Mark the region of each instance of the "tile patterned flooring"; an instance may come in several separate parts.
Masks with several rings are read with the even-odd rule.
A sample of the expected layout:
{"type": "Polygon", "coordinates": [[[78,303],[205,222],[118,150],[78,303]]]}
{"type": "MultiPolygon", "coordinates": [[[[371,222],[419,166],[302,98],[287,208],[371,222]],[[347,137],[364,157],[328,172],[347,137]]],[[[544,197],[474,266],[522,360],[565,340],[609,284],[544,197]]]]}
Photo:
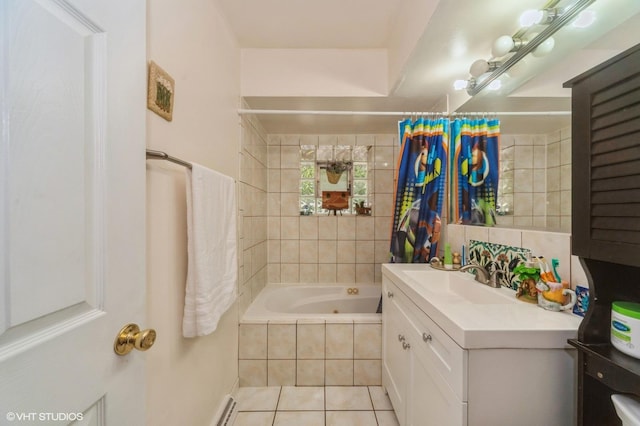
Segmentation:
{"type": "Polygon", "coordinates": [[[274,386],[270,387],[240,387],[235,397],[238,402],[238,414],[233,426],[399,426],[398,422],[388,397],[381,386],[337,386],[315,387],[274,386]]]}

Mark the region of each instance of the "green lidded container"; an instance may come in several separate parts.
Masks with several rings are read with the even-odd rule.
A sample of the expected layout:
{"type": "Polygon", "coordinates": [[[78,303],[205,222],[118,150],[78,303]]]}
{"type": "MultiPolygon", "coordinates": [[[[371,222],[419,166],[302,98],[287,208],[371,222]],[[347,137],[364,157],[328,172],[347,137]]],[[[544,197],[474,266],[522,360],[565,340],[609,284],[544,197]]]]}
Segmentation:
{"type": "Polygon", "coordinates": [[[617,301],[612,303],[611,320],[611,342],[613,346],[622,352],[633,357],[640,359],[640,303],[629,302],[625,301],[617,301]]]}

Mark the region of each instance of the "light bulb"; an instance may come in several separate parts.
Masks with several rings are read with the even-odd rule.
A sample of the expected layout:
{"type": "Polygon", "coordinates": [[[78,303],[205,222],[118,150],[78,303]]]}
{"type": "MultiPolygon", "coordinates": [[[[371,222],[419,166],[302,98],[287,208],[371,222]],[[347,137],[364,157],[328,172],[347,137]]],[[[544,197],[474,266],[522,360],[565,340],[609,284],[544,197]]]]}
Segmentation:
{"type": "Polygon", "coordinates": [[[502,57],[508,53],[513,49],[515,45],[514,41],[512,37],[507,35],[505,35],[496,39],[493,44],[491,52],[494,58],[498,58],[502,57]]]}
{"type": "Polygon", "coordinates": [[[487,61],[483,59],[479,59],[472,63],[472,64],[469,71],[472,76],[477,78],[488,71],[489,69],[489,65],[487,61]]]}
{"type": "Polygon", "coordinates": [[[468,87],[469,82],[467,80],[463,80],[459,79],[454,82],[453,86],[455,90],[462,90],[468,87]]]}
{"type": "Polygon", "coordinates": [[[532,55],[536,57],[541,57],[547,55],[554,48],[555,44],[555,40],[551,37],[550,37],[546,39],[532,51],[532,55]]]}
{"type": "Polygon", "coordinates": [[[530,27],[534,25],[538,24],[543,21],[544,15],[544,11],[540,10],[529,9],[522,13],[520,17],[519,22],[522,27],[530,27]]]}
{"type": "Polygon", "coordinates": [[[581,11],[571,25],[576,28],[585,28],[593,24],[596,19],[596,15],[595,11],[589,10],[581,11]]]}
{"type": "Polygon", "coordinates": [[[493,91],[499,90],[502,86],[502,84],[501,80],[494,80],[486,87],[490,90],[494,90],[493,91]]]}

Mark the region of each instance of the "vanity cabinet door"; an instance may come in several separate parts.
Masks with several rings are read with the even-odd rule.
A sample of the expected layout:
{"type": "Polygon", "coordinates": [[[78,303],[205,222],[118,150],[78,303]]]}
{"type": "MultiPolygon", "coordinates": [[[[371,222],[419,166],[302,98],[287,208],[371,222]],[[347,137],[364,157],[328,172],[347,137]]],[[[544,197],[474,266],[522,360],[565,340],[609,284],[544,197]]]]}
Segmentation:
{"type": "Polygon", "coordinates": [[[383,279],[383,384],[388,393],[401,426],[444,426],[449,425],[466,426],[467,405],[457,393],[466,393],[466,385],[463,380],[466,375],[466,354],[452,341],[457,350],[450,349],[449,338],[407,296],[392,283],[383,279]],[[435,337],[426,339],[427,335],[435,337]]]}
{"type": "Polygon", "coordinates": [[[467,426],[467,404],[459,399],[434,367],[433,362],[426,349],[411,345],[411,372],[409,382],[409,391],[407,395],[407,426],[467,426]]]}
{"type": "Polygon", "coordinates": [[[382,381],[391,401],[400,425],[405,425],[405,415],[407,384],[410,372],[409,367],[409,353],[403,346],[406,341],[406,334],[409,327],[409,322],[394,300],[394,294],[401,292],[394,286],[385,282],[383,286],[383,311],[382,316],[383,338],[383,355],[382,381]]]}

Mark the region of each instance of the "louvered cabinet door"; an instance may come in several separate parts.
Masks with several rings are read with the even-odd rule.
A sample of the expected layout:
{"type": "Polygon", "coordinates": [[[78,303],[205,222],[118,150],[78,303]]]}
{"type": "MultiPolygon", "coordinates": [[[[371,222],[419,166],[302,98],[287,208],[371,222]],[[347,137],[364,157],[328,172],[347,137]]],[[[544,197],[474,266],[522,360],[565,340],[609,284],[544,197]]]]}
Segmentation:
{"type": "Polygon", "coordinates": [[[572,214],[573,254],[582,257],[640,267],[640,44],[588,72],[566,83],[564,87],[572,87],[572,214]]]}

